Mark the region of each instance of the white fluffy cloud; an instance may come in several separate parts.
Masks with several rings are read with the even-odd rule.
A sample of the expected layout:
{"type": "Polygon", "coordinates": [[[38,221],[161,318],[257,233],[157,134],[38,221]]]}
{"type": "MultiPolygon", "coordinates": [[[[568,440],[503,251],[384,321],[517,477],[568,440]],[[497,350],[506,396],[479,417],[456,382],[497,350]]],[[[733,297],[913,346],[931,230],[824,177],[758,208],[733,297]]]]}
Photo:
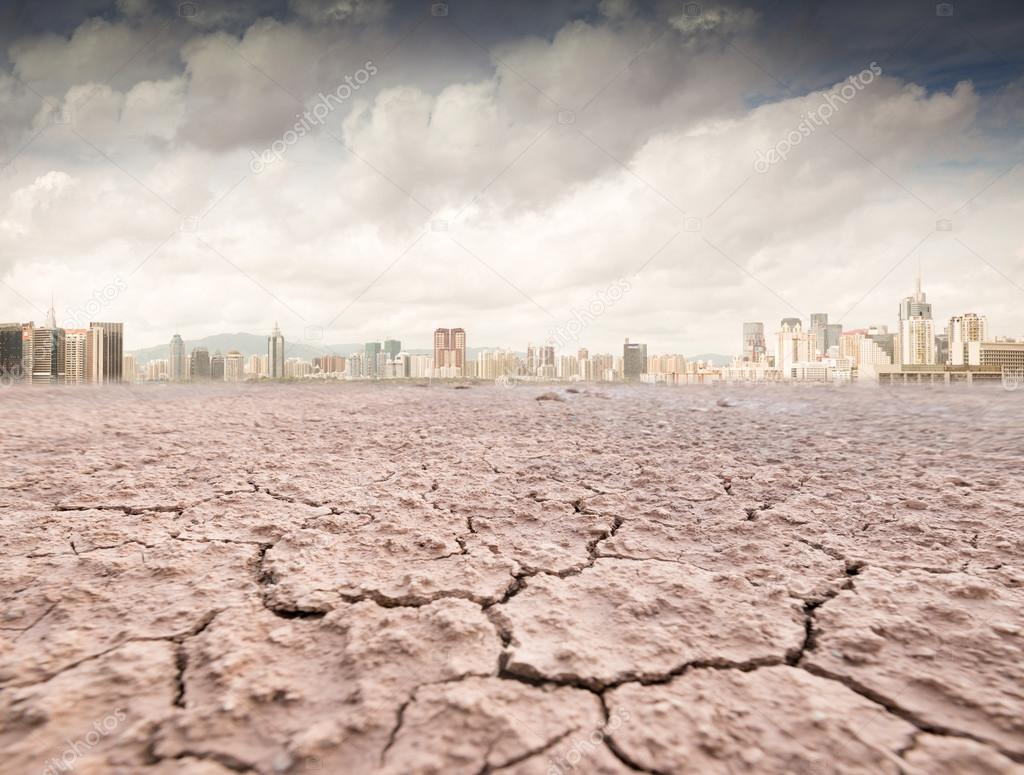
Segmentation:
{"type": "Polygon", "coordinates": [[[433,326],[464,324],[474,345],[517,346],[539,340],[619,277],[631,283],[625,297],[585,331],[578,345],[614,349],[625,335],[648,342],[653,351],[736,351],[742,320],[764,320],[770,330],[783,315],[828,311],[848,326],[890,322],[920,260],[937,315],[985,311],[996,333],[1024,335],[1018,284],[1024,284],[1024,245],[1012,225],[1023,194],[1019,169],[1006,173],[1020,149],[998,128],[1022,111],[1019,85],[985,97],[967,80],[945,90],[930,90],[883,73],[790,148],[785,160],[758,172],[757,155],[787,139],[825,99],[820,91],[763,100],[767,76],[749,60],[760,56],[757,13],[741,7],[642,19],[629,2],[603,2],[598,20],[569,20],[547,38],[524,34],[483,50],[440,18],[430,17],[388,55],[400,38],[375,3],[293,1],[291,21],[261,18],[239,30],[221,28],[230,15],[213,4],[202,24],[177,21],[163,29],[144,3],[121,3],[122,21],[88,19],[69,36],[36,35],[14,42],[10,72],[0,74],[5,166],[0,176],[0,277],[21,296],[0,288],[3,318],[35,318],[53,290],[59,305],[74,306],[117,276],[127,283],[105,314],[126,320],[130,347],[228,330],[262,331],[279,318],[291,339],[328,322],[327,341],[352,341],[390,334],[424,347],[433,326]],[[301,137],[288,134],[323,91],[333,91],[370,58],[380,70],[301,137]],[[277,142],[285,150],[258,175],[249,170],[251,155],[277,142]]]}

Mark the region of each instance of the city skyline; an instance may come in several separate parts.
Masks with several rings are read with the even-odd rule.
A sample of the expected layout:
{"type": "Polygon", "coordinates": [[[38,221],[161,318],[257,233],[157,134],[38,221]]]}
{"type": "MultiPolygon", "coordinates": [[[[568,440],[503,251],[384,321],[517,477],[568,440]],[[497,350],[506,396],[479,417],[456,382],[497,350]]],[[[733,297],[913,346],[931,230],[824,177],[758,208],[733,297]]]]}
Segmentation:
{"type": "MultiPolygon", "coordinates": [[[[266,361],[251,355],[249,376],[272,378],[332,375],[349,379],[438,378],[483,378],[503,382],[518,379],[608,381],[686,384],[722,381],[806,381],[848,383],[856,380],[949,382],[997,379],[1012,390],[1024,380],[1024,337],[990,336],[987,317],[970,312],[950,317],[943,333],[936,333],[931,304],[927,302],[919,263],[913,294],[900,301],[896,334],[888,332],[888,324],[851,329],[829,321],[829,313],[811,313],[806,330],[800,317],[781,319],[773,353],[769,351],[763,321],[742,323],[741,353],[726,367],[698,355],[689,360],[682,354],[648,355],[648,345],[624,339],[621,358],[610,353],[595,353],[592,359],[588,348],[580,347],[575,356],[560,353],[562,330],[538,347],[528,343],[523,357],[515,349],[477,348],[477,360],[468,360],[465,328],[435,328],[432,355],[416,354],[414,348],[404,349],[398,339],[369,342],[348,357],[331,352],[308,361],[293,357],[285,360],[282,373],[272,364],[283,359],[286,344],[276,322],[268,341],[266,361]]],[[[176,333],[169,344],[172,358],[182,340],[176,333]]],[[[241,381],[245,372],[240,368],[232,381],[241,381]]],[[[197,347],[193,352],[206,352],[206,347],[197,347]]]]}
{"type": "Polygon", "coordinates": [[[86,329],[66,329],[58,324],[52,302],[44,324],[0,324],[0,371],[5,385],[23,381],[33,384],[85,384],[128,382],[206,383],[315,378],[374,380],[412,378],[512,380],[536,380],[700,384],[718,382],[808,381],[829,383],[915,381],[948,383],[998,380],[1014,388],[1024,380],[1024,339],[993,332],[986,315],[968,312],[951,316],[943,327],[937,324],[925,291],[919,265],[913,292],[899,302],[895,330],[890,332],[888,323],[849,329],[830,320],[829,312],[812,312],[808,318],[782,317],[772,337],[767,337],[764,320],[742,322],[738,356],[649,350],[648,345],[625,336],[620,355],[583,346],[570,353],[566,337],[577,342],[601,310],[594,308],[537,346],[528,341],[525,351],[487,346],[469,347],[465,327],[433,329],[433,349],[403,348],[402,341],[391,336],[359,344],[322,346],[311,359],[289,354],[286,338],[276,321],[265,341],[265,352],[244,353],[234,346],[211,349],[202,340],[187,342],[176,332],[166,345],[166,357],[144,358],[123,350],[124,323],[90,323],[86,329]]]}

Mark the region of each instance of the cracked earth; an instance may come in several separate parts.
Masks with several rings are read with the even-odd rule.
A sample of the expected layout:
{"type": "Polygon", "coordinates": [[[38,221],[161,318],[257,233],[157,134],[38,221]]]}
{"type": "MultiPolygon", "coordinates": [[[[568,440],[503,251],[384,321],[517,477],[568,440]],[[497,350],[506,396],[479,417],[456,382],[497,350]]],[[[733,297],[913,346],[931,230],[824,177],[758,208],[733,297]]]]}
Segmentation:
{"type": "Polygon", "coordinates": [[[567,773],[1024,773],[1024,395],[995,389],[969,392],[786,388],[559,390],[551,401],[530,387],[260,386],[219,389],[5,391],[0,456],[0,773],[60,772],[61,756],[78,773],[402,773],[563,775],[567,773]]]}

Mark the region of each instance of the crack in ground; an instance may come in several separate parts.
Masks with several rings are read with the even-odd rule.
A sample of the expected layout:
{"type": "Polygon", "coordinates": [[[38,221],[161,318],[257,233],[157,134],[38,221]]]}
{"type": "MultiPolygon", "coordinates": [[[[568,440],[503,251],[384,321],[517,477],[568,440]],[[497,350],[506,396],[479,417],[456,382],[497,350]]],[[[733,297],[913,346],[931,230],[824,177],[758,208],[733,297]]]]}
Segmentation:
{"type": "Polygon", "coordinates": [[[62,674],[83,664],[103,657],[130,643],[155,642],[164,641],[179,644],[190,638],[203,632],[223,609],[214,609],[206,612],[194,626],[183,632],[164,636],[137,636],[124,639],[98,652],[84,656],[36,680],[19,683],[4,684],[4,689],[17,688],[47,683],[62,674]]]}
{"type": "Polygon", "coordinates": [[[485,775],[511,767],[543,754],[574,733],[580,730],[578,727],[573,727],[560,734],[543,744],[511,758],[507,761],[499,765],[492,767],[485,762],[490,755],[490,751],[484,756],[485,765],[479,770],[478,775],[485,775]]]}
{"type": "Polygon", "coordinates": [[[388,739],[380,754],[380,765],[384,766],[388,752],[392,748],[403,725],[405,713],[409,705],[415,701],[416,695],[421,689],[426,687],[460,682],[469,678],[490,678],[494,675],[469,672],[447,679],[417,684],[410,692],[408,696],[398,707],[396,713],[396,720],[389,734],[388,739]]]}
{"type": "Polygon", "coordinates": [[[935,735],[967,739],[992,748],[1004,756],[1018,763],[1024,763],[1024,753],[1013,752],[1000,747],[997,743],[974,734],[942,725],[929,722],[917,714],[901,706],[894,700],[879,692],[868,687],[851,677],[830,671],[817,665],[807,664],[800,664],[796,666],[816,676],[837,682],[871,702],[882,707],[889,713],[916,727],[919,731],[935,735]]]}

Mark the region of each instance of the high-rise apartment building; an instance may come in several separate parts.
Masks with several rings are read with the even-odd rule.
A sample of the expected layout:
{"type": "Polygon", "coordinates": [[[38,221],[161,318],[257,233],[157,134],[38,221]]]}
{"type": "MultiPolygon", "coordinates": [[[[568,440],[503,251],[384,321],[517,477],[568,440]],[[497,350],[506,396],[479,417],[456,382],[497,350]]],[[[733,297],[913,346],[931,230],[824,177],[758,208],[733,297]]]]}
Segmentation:
{"type": "Polygon", "coordinates": [[[22,325],[22,374],[24,380],[30,382],[33,371],[33,358],[32,343],[34,328],[34,322],[30,321],[22,325]]]}
{"type": "Polygon", "coordinates": [[[434,375],[440,378],[464,376],[464,370],[466,366],[466,335],[463,328],[437,328],[434,333],[434,360],[433,365],[434,375]]]}
{"type": "Polygon", "coordinates": [[[123,382],[123,323],[103,322],[90,322],[89,326],[93,333],[93,352],[96,357],[91,364],[91,381],[99,384],[118,383],[123,382]],[[95,340],[100,340],[98,346],[95,340]]]}
{"type": "Polygon", "coordinates": [[[203,346],[193,348],[190,359],[190,379],[194,382],[209,382],[211,378],[211,364],[209,352],[207,348],[203,346]]]}
{"type": "Polygon", "coordinates": [[[247,373],[251,376],[258,378],[266,375],[266,365],[267,355],[254,354],[249,357],[247,363],[247,373]]]}
{"type": "Polygon", "coordinates": [[[182,338],[179,334],[174,334],[171,339],[169,345],[168,378],[171,382],[184,382],[188,380],[189,376],[189,370],[188,361],[186,357],[185,348],[182,338]]]}
{"type": "Polygon", "coordinates": [[[211,381],[216,382],[223,382],[225,378],[225,358],[218,350],[211,358],[210,362],[211,376],[211,381]]]}
{"type": "Polygon", "coordinates": [[[146,363],[144,371],[146,381],[152,382],[165,381],[169,380],[169,360],[165,359],[155,359],[146,363]]]}
{"type": "Polygon", "coordinates": [[[353,352],[348,357],[348,367],[345,371],[346,378],[352,380],[359,380],[366,377],[366,362],[367,358],[366,353],[358,352],[353,352]]]}
{"type": "Polygon", "coordinates": [[[860,351],[861,345],[867,333],[867,329],[855,329],[841,332],[839,343],[839,358],[852,358],[855,365],[859,364],[860,351]]]}
{"type": "Polygon", "coordinates": [[[555,347],[551,345],[545,345],[540,348],[539,356],[540,360],[539,365],[540,367],[553,366],[555,365],[555,347]]]}
{"type": "Polygon", "coordinates": [[[931,307],[921,289],[920,271],[917,278],[915,293],[911,296],[906,297],[901,301],[899,315],[900,365],[933,365],[935,361],[935,333],[931,307]]]}
{"type": "Polygon", "coordinates": [[[559,379],[569,380],[578,378],[579,374],[579,360],[576,356],[566,355],[561,355],[558,360],[558,364],[557,375],[559,379]]]}
{"type": "Polygon", "coordinates": [[[526,354],[524,366],[528,376],[536,376],[536,371],[539,365],[539,358],[537,350],[532,344],[528,344],[526,350],[526,354]]]}
{"type": "Polygon", "coordinates": [[[11,324],[0,324],[0,378],[8,382],[21,380],[24,374],[23,365],[24,350],[23,345],[23,328],[21,324],[13,323],[11,324]]]}
{"type": "Polygon", "coordinates": [[[777,344],[775,366],[781,373],[782,379],[787,380],[794,378],[794,365],[810,363],[815,360],[817,337],[814,331],[803,331],[801,319],[795,318],[784,318],[781,322],[780,331],[776,333],[777,344]]]}
{"type": "Polygon", "coordinates": [[[276,321],[274,328],[271,334],[268,338],[268,353],[267,376],[272,379],[282,379],[285,374],[284,368],[285,358],[285,341],[276,321]]]}
{"type": "Polygon", "coordinates": [[[968,363],[968,343],[973,342],[985,342],[989,340],[987,318],[973,313],[967,313],[951,318],[947,326],[946,331],[948,346],[949,363],[955,365],[964,365],[968,363]]]}
{"type": "Polygon", "coordinates": [[[764,360],[767,353],[763,322],[745,322],[743,325],[743,337],[742,356],[743,360],[753,363],[757,363],[764,360]]]}
{"type": "Polygon", "coordinates": [[[93,334],[93,329],[65,329],[65,383],[70,384],[83,384],[91,381],[90,365],[90,341],[93,334]]]}
{"type": "Polygon", "coordinates": [[[319,369],[320,373],[325,374],[339,374],[344,372],[346,367],[346,361],[343,356],[332,354],[315,357],[312,362],[315,369],[319,369]]]}
{"type": "Polygon", "coordinates": [[[132,384],[138,381],[138,367],[135,355],[128,353],[123,356],[121,372],[121,381],[132,384]]]}
{"type": "Polygon", "coordinates": [[[227,352],[224,357],[224,381],[235,383],[244,381],[245,377],[244,364],[244,356],[237,350],[232,349],[227,352]]]}
{"type": "Polygon", "coordinates": [[[623,348],[622,364],[623,378],[627,381],[639,381],[640,375],[646,373],[647,365],[647,348],[646,344],[636,343],[632,343],[626,338],[623,348]]]}

